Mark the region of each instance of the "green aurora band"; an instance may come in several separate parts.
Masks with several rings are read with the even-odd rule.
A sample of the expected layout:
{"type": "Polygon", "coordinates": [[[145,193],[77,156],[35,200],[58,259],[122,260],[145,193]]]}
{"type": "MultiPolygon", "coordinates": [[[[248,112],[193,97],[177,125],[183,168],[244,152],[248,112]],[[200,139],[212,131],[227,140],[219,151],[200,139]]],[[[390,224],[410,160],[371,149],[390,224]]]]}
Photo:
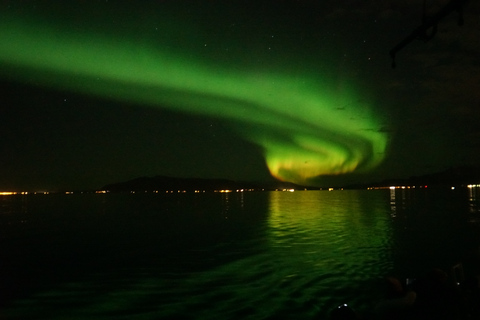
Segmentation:
{"type": "Polygon", "coordinates": [[[200,58],[196,55],[177,53],[170,47],[118,36],[97,35],[93,32],[83,33],[34,19],[4,17],[0,23],[0,65],[3,77],[53,88],[59,88],[138,104],[225,119],[231,122],[238,134],[263,148],[265,160],[272,175],[280,180],[303,183],[322,175],[334,175],[355,172],[365,172],[378,165],[384,157],[388,136],[380,130],[382,123],[369,104],[345,84],[339,85],[311,74],[293,74],[280,68],[244,68],[241,63],[234,67],[200,58]]]}

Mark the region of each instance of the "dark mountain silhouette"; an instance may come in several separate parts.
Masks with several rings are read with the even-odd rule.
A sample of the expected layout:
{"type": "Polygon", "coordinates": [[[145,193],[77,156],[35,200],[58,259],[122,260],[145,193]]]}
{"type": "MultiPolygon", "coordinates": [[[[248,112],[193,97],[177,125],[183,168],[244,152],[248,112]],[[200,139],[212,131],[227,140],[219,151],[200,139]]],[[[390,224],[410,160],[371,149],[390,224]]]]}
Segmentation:
{"type": "Polygon", "coordinates": [[[347,188],[352,189],[370,187],[374,187],[397,186],[402,185],[419,186],[424,185],[441,187],[446,186],[450,187],[453,186],[459,186],[473,184],[480,184],[480,167],[470,166],[462,166],[460,167],[451,167],[443,171],[417,176],[413,176],[403,179],[389,179],[374,183],[366,184],[357,184],[348,186],[347,188]]]}
{"type": "MultiPolygon", "coordinates": [[[[263,190],[292,189],[300,190],[307,189],[318,189],[320,187],[304,186],[288,182],[277,181],[269,182],[254,182],[236,181],[225,179],[182,178],[171,177],[166,176],[156,176],[152,177],[142,177],[123,182],[113,183],[104,186],[102,189],[112,192],[128,192],[132,191],[141,192],[148,192],[157,191],[161,192],[172,191],[176,192],[181,191],[192,192],[196,190],[203,191],[228,190],[249,189],[257,191],[263,190]]],[[[344,186],[345,189],[363,189],[369,187],[382,187],[396,185],[413,185],[418,186],[422,185],[435,186],[457,186],[480,183],[480,167],[465,166],[461,167],[451,167],[444,171],[418,176],[414,176],[404,179],[390,179],[377,182],[362,183],[344,186]]]]}
{"type": "Polygon", "coordinates": [[[142,177],[127,181],[105,185],[102,189],[112,192],[125,192],[136,191],[141,192],[164,191],[187,191],[191,192],[197,190],[204,191],[227,190],[249,189],[258,190],[293,189],[303,189],[307,188],[311,189],[312,187],[301,186],[293,183],[277,181],[264,183],[235,181],[224,179],[183,178],[170,177],[166,176],[156,176],[154,177],[142,177]]]}
{"type": "Polygon", "coordinates": [[[475,184],[480,182],[480,167],[466,166],[460,167],[451,167],[444,171],[436,173],[428,174],[427,175],[410,177],[409,180],[410,181],[418,183],[422,183],[436,185],[446,184],[450,185],[458,185],[475,184]]]}

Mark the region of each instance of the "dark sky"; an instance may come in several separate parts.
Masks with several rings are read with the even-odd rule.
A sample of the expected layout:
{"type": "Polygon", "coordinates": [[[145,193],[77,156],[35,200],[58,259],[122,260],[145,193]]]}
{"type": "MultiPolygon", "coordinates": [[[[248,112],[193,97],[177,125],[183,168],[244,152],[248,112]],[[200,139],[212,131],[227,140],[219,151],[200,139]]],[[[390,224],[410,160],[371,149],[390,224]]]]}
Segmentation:
{"type": "MultiPolygon", "coordinates": [[[[15,1],[0,1],[0,190],[41,190],[99,188],[105,184],[145,176],[162,175],[264,181],[274,177],[300,183],[339,184],[407,177],[440,171],[450,167],[480,164],[480,9],[478,1],[470,1],[464,8],[464,26],[457,26],[458,13],[454,12],[440,21],[436,35],[428,42],[415,40],[397,54],[397,68],[392,70],[389,51],[422,23],[422,1],[300,1],[199,1],[15,1]]],[[[444,0],[426,0],[426,17],[431,17],[450,1],[444,0]]]]}

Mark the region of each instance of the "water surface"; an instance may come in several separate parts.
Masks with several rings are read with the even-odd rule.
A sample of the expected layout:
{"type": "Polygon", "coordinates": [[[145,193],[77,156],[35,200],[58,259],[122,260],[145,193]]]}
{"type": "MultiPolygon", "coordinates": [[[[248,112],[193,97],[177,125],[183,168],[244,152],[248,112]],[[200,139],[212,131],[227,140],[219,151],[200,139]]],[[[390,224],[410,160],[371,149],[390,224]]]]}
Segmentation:
{"type": "Polygon", "coordinates": [[[0,198],[1,299],[2,316],[11,319],[214,319],[327,318],[329,312],[339,304],[347,303],[361,313],[368,313],[382,295],[381,280],[384,276],[415,277],[433,267],[448,268],[459,260],[466,260],[478,246],[480,215],[477,205],[476,188],[454,190],[373,190],[225,193],[179,194],[96,194],[4,196],[0,198]]]}

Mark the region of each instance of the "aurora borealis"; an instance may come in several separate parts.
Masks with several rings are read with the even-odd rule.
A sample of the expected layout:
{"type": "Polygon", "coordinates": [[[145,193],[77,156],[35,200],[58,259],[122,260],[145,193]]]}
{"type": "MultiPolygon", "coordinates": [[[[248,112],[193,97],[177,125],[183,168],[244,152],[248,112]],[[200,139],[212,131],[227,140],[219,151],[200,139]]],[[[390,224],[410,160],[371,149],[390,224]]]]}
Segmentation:
{"type": "Polygon", "coordinates": [[[33,73],[39,82],[81,92],[129,100],[137,103],[221,117],[234,122],[240,134],[263,148],[267,165],[274,176],[282,180],[303,183],[308,179],[324,174],[340,174],[375,166],[381,161],[386,147],[386,135],[377,131],[381,124],[375,118],[370,106],[363,102],[348,89],[341,92],[328,87],[329,80],[317,81],[304,74],[296,78],[277,70],[246,70],[237,71],[217,66],[208,66],[198,61],[142,44],[130,39],[103,39],[92,34],[74,35],[68,30],[61,30],[41,24],[21,26],[12,23],[2,25],[1,43],[14,44],[2,47],[1,58],[4,63],[20,69],[17,76],[21,79],[31,77],[33,73]],[[347,112],[338,112],[346,106],[350,107],[347,112]]]}
{"type": "MultiPolygon", "coordinates": [[[[187,115],[220,121],[241,139],[258,147],[271,174],[280,180],[302,183],[321,182],[324,175],[367,174],[382,164],[392,146],[392,115],[398,115],[397,111],[392,112],[386,94],[389,84],[379,87],[385,76],[383,72],[373,78],[368,69],[352,60],[346,60],[349,44],[343,45],[356,36],[337,38],[335,27],[341,26],[341,20],[324,18],[327,37],[313,27],[305,29],[309,22],[322,21],[322,10],[315,17],[294,15],[320,8],[308,6],[308,2],[291,12],[292,3],[286,1],[274,12],[265,7],[252,7],[221,3],[186,6],[167,1],[151,2],[142,6],[119,1],[66,4],[47,5],[33,1],[29,4],[3,3],[0,25],[0,61],[2,78],[12,82],[33,85],[40,88],[135,105],[140,109],[169,110],[187,115]]],[[[364,60],[369,62],[379,54],[374,53],[364,60]]],[[[392,105],[401,103],[390,99],[392,105]]]]}

